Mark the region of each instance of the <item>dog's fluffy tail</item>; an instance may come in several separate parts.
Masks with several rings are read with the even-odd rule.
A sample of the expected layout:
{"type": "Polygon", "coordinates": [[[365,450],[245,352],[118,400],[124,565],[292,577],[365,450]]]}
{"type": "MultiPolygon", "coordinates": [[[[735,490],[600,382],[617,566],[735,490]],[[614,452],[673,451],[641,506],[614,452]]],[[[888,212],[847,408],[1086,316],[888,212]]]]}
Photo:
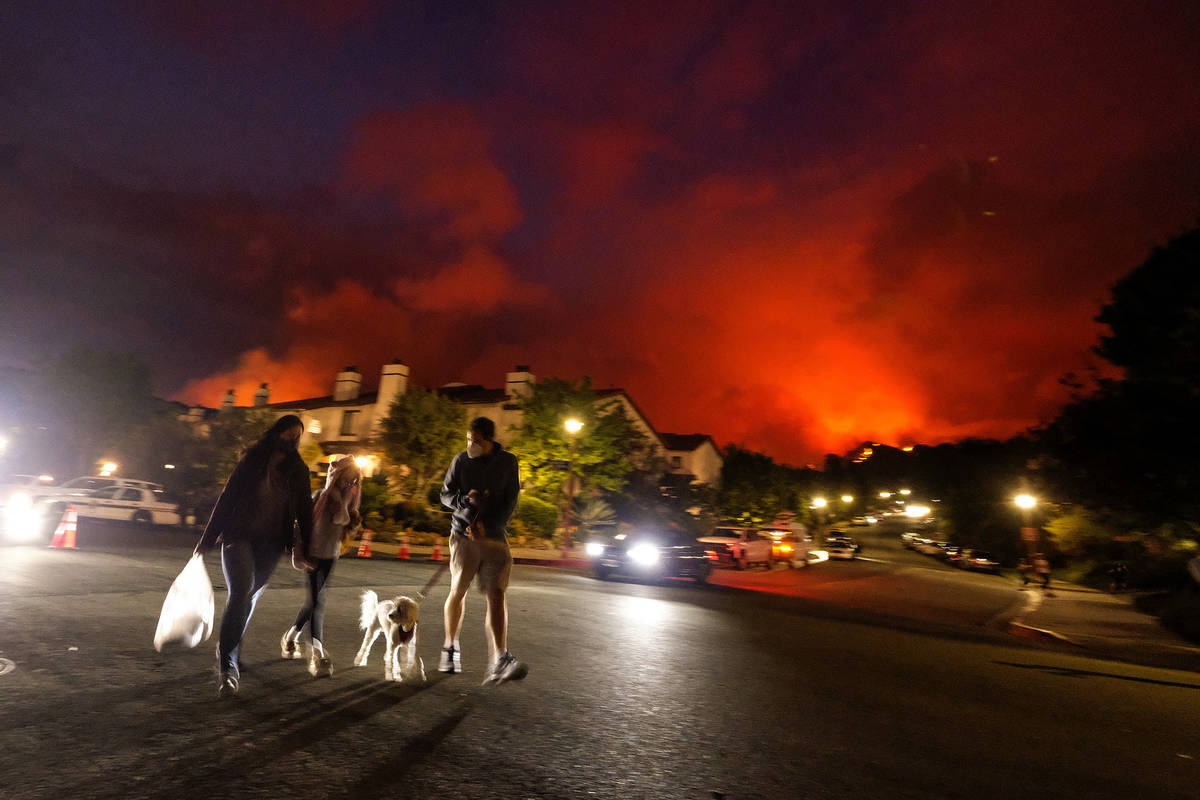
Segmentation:
{"type": "Polygon", "coordinates": [[[360,614],[360,628],[364,630],[368,630],[374,619],[378,602],[378,595],[372,590],[366,590],[362,595],[360,614]]]}

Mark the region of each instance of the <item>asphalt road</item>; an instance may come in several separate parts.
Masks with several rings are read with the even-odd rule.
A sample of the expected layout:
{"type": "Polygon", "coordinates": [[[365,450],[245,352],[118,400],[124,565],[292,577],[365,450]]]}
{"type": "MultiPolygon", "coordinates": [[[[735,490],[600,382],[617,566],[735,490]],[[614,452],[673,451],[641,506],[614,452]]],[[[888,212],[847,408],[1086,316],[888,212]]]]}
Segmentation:
{"type": "MultiPolygon", "coordinates": [[[[244,644],[242,693],[230,702],[215,699],[211,640],[194,650],[159,654],[150,645],[162,598],[188,551],[127,545],[95,550],[0,549],[0,656],[15,666],[0,678],[0,796],[7,798],[313,797],[632,798],[953,797],[1194,798],[1200,794],[1200,676],[1062,654],[1005,637],[953,610],[942,619],[894,615],[824,597],[671,584],[600,583],[587,575],[540,567],[516,567],[511,595],[512,650],[531,667],[527,680],[483,688],[482,601],[472,596],[463,637],[465,675],[443,676],[435,671],[444,583],[424,603],[421,648],[430,680],[424,687],[383,683],[378,649],[368,667],[353,668],[358,594],[366,587],[385,595],[415,591],[432,573],[430,564],[344,560],[333,573],[326,627],[336,675],[314,681],[299,662],[280,661],[276,645],[302,598],[300,576],[282,563],[255,616],[244,644]]],[[[869,587],[927,564],[864,564],[824,565],[828,585],[869,587]]],[[[215,561],[210,566],[221,612],[224,588],[215,561]]],[[[819,567],[802,578],[820,583],[819,567]]]]}

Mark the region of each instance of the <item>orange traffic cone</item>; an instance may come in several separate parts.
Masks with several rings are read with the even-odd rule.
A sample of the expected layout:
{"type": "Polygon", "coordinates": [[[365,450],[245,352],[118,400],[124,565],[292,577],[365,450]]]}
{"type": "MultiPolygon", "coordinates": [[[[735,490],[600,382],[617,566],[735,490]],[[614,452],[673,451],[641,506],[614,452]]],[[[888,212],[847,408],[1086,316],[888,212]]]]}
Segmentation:
{"type": "Polygon", "coordinates": [[[443,559],[441,544],[441,538],[440,535],[435,537],[435,543],[430,558],[431,561],[442,561],[443,559]]]}
{"type": "Polygon", "coordinates": [[[372,552],[371,548],[372,540],[372,532],[368,529],[364,529],[362,538],[359,545],[356,555],[357,558],[368,558],[372,557],[372,552]]]}
{"type": "Polygon", "coordinates": [[[407,533],[401,534],[400,547],[397,557],[400,559],[410,559],[409,546],[409,539],[407,533]]]}
{"type": "Polygon", "coordinates": [[[77,508],[73,505],[69,505],[66,509],[60,522],[56,529],[49,547],[56,548],[76,548],[77,520],[77,508]]]}

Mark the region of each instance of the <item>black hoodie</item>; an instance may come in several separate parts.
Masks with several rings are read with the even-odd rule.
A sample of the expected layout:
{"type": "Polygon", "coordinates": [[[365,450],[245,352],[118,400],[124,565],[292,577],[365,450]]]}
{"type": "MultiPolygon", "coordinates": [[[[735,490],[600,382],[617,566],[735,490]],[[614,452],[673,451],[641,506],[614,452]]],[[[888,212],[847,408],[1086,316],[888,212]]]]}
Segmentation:
{"type": "Polygon", "coordinates": [[[463,533],[471,523],[476,510],[466,501],[470,490],[478,490],[483,497],[479,517],[489,538],[505,539],[509,522],[516,508],[520,487],[518,460],[513,454],[503,449],[499,442],[493,442],[493,450],[489,455],[471,459],[464,450],[455,456],[446,474],[440,497],[442,504],[453,511],[451,527],[453,533],[463,533]]]}

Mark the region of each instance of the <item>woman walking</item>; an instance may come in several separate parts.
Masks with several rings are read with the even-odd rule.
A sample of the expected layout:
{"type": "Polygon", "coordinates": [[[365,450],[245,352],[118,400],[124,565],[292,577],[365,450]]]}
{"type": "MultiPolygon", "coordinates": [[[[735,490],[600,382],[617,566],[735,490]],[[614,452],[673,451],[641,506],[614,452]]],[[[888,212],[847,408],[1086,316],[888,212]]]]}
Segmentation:
{"type": "Polygon", "coordinates": [[[323,646],[323,618],[326,584],[339,554],[345,533],[357,527],[361,521],[359,510],[361,500],[360,485],[361,473],[353,458],[347,456],[333,462],[330,466],[325,487],[316,500],[313,511],[313,532],[304,563],[296,565],[308,569],[306,599],[293,625],[283,636],[281,643],[281,654],[284,659],[298,659],[302,657],[297,641],[306,624],[310,627],[312,644],[308,668],[313,677],[332,676],[331,661],[323,646]]]}
{"type": "Polygon", "coordinates": [[[223,696],[238,692],[240,679],[239,652],[242,639],[257,602],[282,554],[292,546],[295,527],[298,522],[301,552],[306,551],[312,534],[312,505],[308,468],[298,454],[298,444],[304,429],[299,416],[287,415],[278,420],[243,456],[234,469],[225,486],[196,549],[202,556],[217,544],[221,544],[221,559],[228,595],[218,639],[218,695],[223,696]]]}

